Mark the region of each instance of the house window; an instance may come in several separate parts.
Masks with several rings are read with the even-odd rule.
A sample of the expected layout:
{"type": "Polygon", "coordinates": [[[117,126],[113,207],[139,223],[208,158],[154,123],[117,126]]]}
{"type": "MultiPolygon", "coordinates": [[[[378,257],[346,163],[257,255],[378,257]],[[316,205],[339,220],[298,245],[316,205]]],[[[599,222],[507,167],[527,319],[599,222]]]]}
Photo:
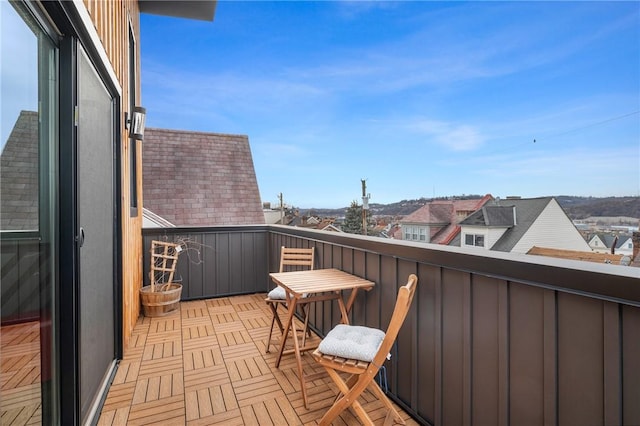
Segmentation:
{"type": "Polygon", "coordinates": [[[426,241],[426,229],[424,228],[420,228],[419,231],[420,235],[419,237],[420,241],[426,241]]]}
{"type": "Polygon", "coordinates": [[[465,245],[470,246],[474,246],[483,247],[485,246],[484,241],[484,235],[474,234],[465,234],[465,245]]]}
{"type": "Polygon", "coordinates": [[[406,226],[405,229],[404,235],[405,235],[404,239],[406,240],[413,241],[417,241],[418,239],[418,227],[414,226],[406,226]]]}

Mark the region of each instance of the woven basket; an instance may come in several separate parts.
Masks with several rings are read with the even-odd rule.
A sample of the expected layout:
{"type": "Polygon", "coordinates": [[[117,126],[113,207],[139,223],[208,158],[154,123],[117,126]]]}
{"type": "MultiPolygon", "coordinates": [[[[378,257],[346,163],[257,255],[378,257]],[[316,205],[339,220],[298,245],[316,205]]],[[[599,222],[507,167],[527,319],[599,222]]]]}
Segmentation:
{"type": "Polygon", "coordinates": [[[164,316],[179,309],[179,304],[181,296],[182,286],[181,284],[171,283],[166,290],[160,291],[157,290],[160,286],[156,285],[156,290],[157,291],[151,291],[151,286],[145,286],[140,289],[140,293],[143,310],[144,315],[148,317],[157,317],[164,316]]]}

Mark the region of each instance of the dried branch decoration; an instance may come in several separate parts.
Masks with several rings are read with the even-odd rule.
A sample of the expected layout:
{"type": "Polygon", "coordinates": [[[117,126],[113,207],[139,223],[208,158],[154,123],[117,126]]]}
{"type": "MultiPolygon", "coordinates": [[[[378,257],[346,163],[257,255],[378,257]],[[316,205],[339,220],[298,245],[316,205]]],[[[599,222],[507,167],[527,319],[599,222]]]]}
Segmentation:
{"type": "Polygon", "coordinates": [[[190,263],[199,264],[203,262],[202,253],[203,248],[208,247],[214,249],[191,238],[185,237],[176,237],[174,242],[153,240],[150,251],[151,255],[150,263],[151,268],[149,273],[151,292],[162,291],[170,288],[171,284],[175,282],[174,277],[178,258],[181,253],[186,253],[190,263]]]}

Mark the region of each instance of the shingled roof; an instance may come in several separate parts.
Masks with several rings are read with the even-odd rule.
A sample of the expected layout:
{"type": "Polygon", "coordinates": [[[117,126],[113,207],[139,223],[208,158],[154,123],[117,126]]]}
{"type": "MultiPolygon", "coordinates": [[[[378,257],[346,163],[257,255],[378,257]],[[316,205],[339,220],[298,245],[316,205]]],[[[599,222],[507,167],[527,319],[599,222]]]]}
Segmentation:
{"type": "Polygon", "coordinates": [[[255,224],[265,223],[248,137],[244,135],[236,135],[147,128],[143,145],[143,203],[146,208],[177,226],[201,226],[255,224]]]}
{"type": "Polygon", "coordinates": [[[429,202],[400,221],[401,224],[427,224],[433,227],[433,235],[430,236],[431,243],[448,245],[453,241],[459,233],[460,229],[458,223],[461,219],[482,207],[482,206],[494,198],[489,194],[479,199],[453,200],[437,200],[429,202]]]}
{"type": "Polygon", "coordinates": [[[34,111],[21,111],[2,151],[0,158],[0,226],[2,230],[38,230],[39,206],[39,188],[38,113],[34,111]]]}

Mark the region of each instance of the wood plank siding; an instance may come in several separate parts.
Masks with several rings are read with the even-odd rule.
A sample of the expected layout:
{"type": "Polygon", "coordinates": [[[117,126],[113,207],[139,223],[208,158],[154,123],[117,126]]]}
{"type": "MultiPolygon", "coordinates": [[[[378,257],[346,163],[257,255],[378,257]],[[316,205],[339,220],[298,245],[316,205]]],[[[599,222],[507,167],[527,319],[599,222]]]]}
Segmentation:
{"type": "Polygon", "coordinates": [[[129,26],[131,26],[136,42],[136,69],[140,70],[140,56],[139,52],[140,40],[139,8],[137,1],[119,0],[106,1],[102,0],[83,0],[122,89],[120,110],[124,114],[121,118],[121,185],[122,227],[121,231],[122,245],[121,255],[122,269],[121,279],[123,294],[123,346],[127,346],[132,332],[140,312],[139,290],[142,282],[141,260],[142,256],[142,243],[140,238],[142,225],[142,159],[140,145],[138,145],[136,183],[138,199],[136,205],[141,207],[132,218],[130,208],[131,202],[130,181],[131,173],[129,160],[131,144],[141,142],[129,139],[125,124],[124,113],[129,111],[130,88],[130,78],[136,78],[135,86],[136,90],[135,99],[141,99],[140,86],[140,71],[135,76],[129,76],[129,26]]]}

